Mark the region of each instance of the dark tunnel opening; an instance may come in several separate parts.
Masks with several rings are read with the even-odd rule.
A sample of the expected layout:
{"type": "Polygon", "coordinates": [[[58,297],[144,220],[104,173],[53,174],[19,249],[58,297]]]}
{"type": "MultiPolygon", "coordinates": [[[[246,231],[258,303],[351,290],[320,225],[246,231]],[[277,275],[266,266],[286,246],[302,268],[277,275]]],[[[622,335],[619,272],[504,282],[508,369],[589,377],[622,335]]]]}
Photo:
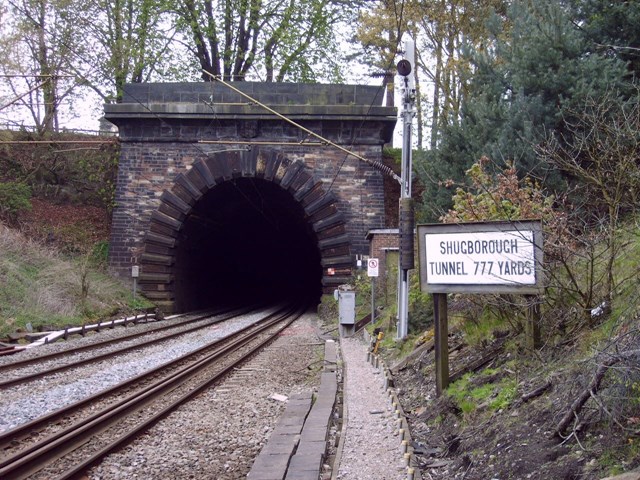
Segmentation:
{"type": "Polygon", "coordinates": [[[250,301],[275,303],[289,300],[309,299],[317,304],[322,293],[322,270],[317,238],[310,223],[306,220],[304,210],[286,190],[271,182],[256,178],[238,178],[216,185],[199,200],[187,218],[179,235],[175,268],[175,298],[177,311],[188,311],[216,306],[245,305],[250,301]]]}

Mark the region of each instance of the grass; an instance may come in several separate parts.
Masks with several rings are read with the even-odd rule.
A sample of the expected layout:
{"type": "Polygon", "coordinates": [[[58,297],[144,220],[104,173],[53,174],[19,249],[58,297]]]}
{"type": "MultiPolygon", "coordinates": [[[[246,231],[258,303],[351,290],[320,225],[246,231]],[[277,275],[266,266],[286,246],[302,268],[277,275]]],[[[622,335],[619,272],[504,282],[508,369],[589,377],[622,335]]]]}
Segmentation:
{"type": "Polygon", "coordinates": [[[620,331],[632,328],[640,313],[640,289],[638,288],[637,273],[640,266],[640,236],[636,232],[635,228],[620,228],[619,233],[619,240],[623,246],[617,255],[614,265],[614,274],[616,285],[613,299],[611,303],[611,312],[600,320],[595,319],[593,327],[582,331],[578,344],[579,350],[585,354],[589,354],[598,349],[601,345],[611,341],[620,331]]]}
{"type": "Polygon", "coordinates": [[[140,297],[134,301],[128,289],[83,257],[67,258],[55,250],[28,239],[23,235],[0,224],[0,338],[14,331],[26,330],[29,324],[34,330],[47,329],[70,325],[78,325],[139,308],[152,307],[151,303],[140,297]],[[83,277],[88,290],[85,295],[82,290],[83,277]]]}
{"type": "Polygon", "coordinates": [[[627,467],[640,457],[640,441],[637,437],[635,438],[629,437],[623,444],[609,447],[606,448],[598,460],[601,466],[606,470],[608,475],[619,475],[629,470],[627,467]]]}
{"type": "Polygon", "coordinates": [[[465,416],[473,413],[481,409],[485,408],[492,412],[505,409],[510,406],[517,394],[517,381],[509,375],[503,375],[499,370],[491,369],[486,369],[477,374],[466,374],[460,379],[449,386],[446,393],[458,407],[465,416]]]}
{"type": "Polygon", "coordinates": [[[414,332],[410,333],[405,340],[399,341],[396,339],[397,333],[395,314],[395,308],[387,308],[377,313],[376,322],[366,326],[366,330],[373,336],[373,331],[377,328],[381,329],[384,335],[379,346],[379,351],[384,353],[384,355],[390,358],[397,359],[407,356],[415,347],[420,337],[418,333],[414,332]]]}
{"type": "Polygon", "coordinates": [[[640,302],[640,289],[638,288],[637,275],[640,264],[640,236],[635,229],[630,229],[620,233],[625,246],[619,254],[616,259],[614,267],[616,282],[615,297],[612,307],[611,316],[625,322],[635,317],[638,313],[640,302]]]}
{"type": "MultiPolygon", "coordinates": [[[[503,352],[492,365],[496,367],[468,374],[449,386],[445,393],[449,400],[439,405],[425,398],[421,404],[433,407],[433,413],[427,421],[429,428],[435,430],[444,425],[442,432],[450,433],[449,418],[451,403],[461,425],[474,429],[490,418],[506,430],[511,423],[526,431],[521,419],[536,415],[538,427],[527,433],[533,437],[538,428],[553,430],[580,390],[586,386],[595,372],[595,356],[600,352],[615,353],[616,349],[637,348],[638,326],[640,315],[640,283],[637,272],[640,268],[640,235],[632,218],[617,237],[624,247],[618,252],[614,267],[616,284],[610,312],[593,319],[576,303],[572,292],[549,289],[544,297],[542,324],[543,348],[535,353],[526,348],[522,317],[510,312],[523,312],[504,298],[499,306],[505,306],[497,313],[479,303],[487,300],[480,295],[474,296],[473,302],[450,295],[449,324],[451,331],[461,331],[468,346],[482,348],[506,334],[503,352]],[[518,407],[518,414],[510,415],[519,396],[543,384],[547,380],[552,382],[552,393],[533,399],[523,407],[518,407]]],[[[597,447],[586,452],[590,461],[585,471],[592,469],[599,478],[637,468],[640,455],[640,440],[638,436],[640,395],[640,374],[637,362],[631,365],[618,365],[607,376],[596,395],[597,400],[590,400],[580,416],[597,440],[597,447]]],[[[431,325],[421,322],[418,328],[410,328],[409,336],[403,343],[395,340],[395,295],[389,295],[391,305],[387,305],[374,326],[366,327],[370,332],[377,326],[386,331],[381,350],[385,357],[400,358],[408,354],[416,345],[415,340],[430,341],[433,337],[431,325]]],[[[587,287],[586,259],[576,258],[572,266],[582,289],[587,287]]],[[[594,277],[604,278],[604,254],[596,263],[594,277]]],[[[602,285],[598,282],[595,286],[594,307],[602,301],[602,285]]],[[[362,289],[362,296],[368,300],[369,284],[353,282],[362,289]]],[[[420,373],[434,375],[430,365],[420,373]]],[[[413,303],[409,315],[415,312],[413,303]]],[[[483,449],[476,456],[487,452],[483,449]]],[[[602,253],[600,244],[597,252],[602,253]]],[[[421,381],[417,374],[416,383],[421,381]]]]}
{"type": "Polygon", "coordinates": [[[471,320],[459,314],[451,316],[450,323],[453,327],[457,325],[464,332],[465,340],[472,345],[478,345],[484,340],[492,339],[495,331],[504,328],[505,323],[504,320],[495,315],[494,316],[490,310],[486,310],[479,320],[471,320]]]}

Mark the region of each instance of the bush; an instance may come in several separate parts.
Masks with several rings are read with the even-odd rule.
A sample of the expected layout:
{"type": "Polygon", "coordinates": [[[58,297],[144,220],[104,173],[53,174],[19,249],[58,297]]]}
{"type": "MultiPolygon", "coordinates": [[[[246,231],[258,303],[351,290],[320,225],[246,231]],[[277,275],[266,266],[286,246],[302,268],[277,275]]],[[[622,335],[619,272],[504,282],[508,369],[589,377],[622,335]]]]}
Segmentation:
{"type": "Polygon", "coordinates": [[[0,183],[0,216],[5,220],[11,224],[15,224],[18,216],[20,212],[31,210],[32,206],[30,201],[31,195],[31,190],[29,186],[25,184],[13,182],[8,182],[4,183],[0,183]]]}
{"type": "MultiPolygon", "coordinates": [[[[546,195],[537,183],[529,177],[519,180],[515,166],[509,163],[501,172],[493,175],[492,170],[497,170],[488,157],[481,157],[466,173],[469,185],[465,187],[458,187],[453,198],[453,207],[439,219],[444,223],[468,222],[505,220],[510,221],[538,219],[542,220],[545,238],[544,247],[544,257],[547,264],[567,252],[567,216],[565,212],[554,208],[554,203],[560,203],[556,198],[546,195]]],[[[476,311],[491,319],[491,323],[509,323],[517,334],[524,329],[524,322],[527,305],[519,300],[519,295],[483,295],[479,300],[472,296],[469,300],[477,306],[476,311]]],[[[477,325],[484,319],[469,319],[477,325]]]]}
{"type": "Polygon", "coordinates": [[[109,243],[106,241],[100,241],[93,246],[90,256],[92,265],[96,268],[106,270],[108,263],[108,257],[109,243]]]}
{"type": "MultiPolygon", "coordinates": [[[[543,300],[548,308],[549,315],[543,314],[543,321],[548,323],[549,334],[556,332],[561,336],[578,329],[584,324],[590,324],[597,318],[591,315],[591,310],[604,303],[608,311],[612,306],[613,294],[611,286],[620,285],[614,282],[613,269],[616,257],[622,250],[621,231],[608,231],[609,223],[602,221],[591,222],[585,211],[574,209],[565,199],[546,195],[535,181],[527,177],[519,179],[515,168],[508,164],[504,170],[496,174],[490,172],[497,170],[488,157],[483,157],[466,172],[470,186],[457,188],[453,201],[453,208],[440,219],[445,223],[475,221],[541,219],[543,223],[544,237],[544,266],[547,286],[543,300]],[[609,233],[616,238],[615,242],[606,240],[609,233]]],[[[510,323],[517,334],[523,329],[527,304],[514,295],[501,295],[495,298],[487,294],[481,298],[482,311],[510,323]]]]}

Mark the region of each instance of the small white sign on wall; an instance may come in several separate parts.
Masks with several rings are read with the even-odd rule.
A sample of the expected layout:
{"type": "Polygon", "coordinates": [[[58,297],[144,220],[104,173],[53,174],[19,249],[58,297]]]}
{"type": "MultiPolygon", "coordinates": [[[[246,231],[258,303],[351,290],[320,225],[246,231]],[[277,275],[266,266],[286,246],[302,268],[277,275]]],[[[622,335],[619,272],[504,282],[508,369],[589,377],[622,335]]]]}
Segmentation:
{"type": "Polygon", "coordinates": [[[368,268],[367,272],[369,277],[378,277],[379,275],[379,263],[377,258],[369,258],[367,264],[368,268]]]}

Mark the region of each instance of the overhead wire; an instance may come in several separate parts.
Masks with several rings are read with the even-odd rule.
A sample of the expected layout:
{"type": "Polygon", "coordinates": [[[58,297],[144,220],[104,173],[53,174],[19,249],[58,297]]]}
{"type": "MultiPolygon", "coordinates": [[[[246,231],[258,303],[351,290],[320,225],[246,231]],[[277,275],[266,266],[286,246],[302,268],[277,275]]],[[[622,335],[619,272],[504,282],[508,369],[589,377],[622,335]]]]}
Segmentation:
{"type": "MultiPolygon", "coordinates": [[[[251,142],[220,142],[220,144],[227,144],[231,143],[243,145],[237,148],[233,148],[219,149],[214,152],[206,151],[199,145],[197,141],[190,142],[191,146],[197,150],[203,157],[208,158],[213,154],[229,152],[247,151],[251,149],[251,142]]],[[[163,117],[149,107],[149,102],[138,97],[130,91],[126,94],[133,102],[146,110],[146,112],[155,118],[163,125],[169,128],[171,132],[175,132],[174,127],[171,123],[167,122],[163,117]]],[[[0,141],[0,144],[8,143],[15,144],[39,144],[62,143],[85,144],[112,143],[112,141],[73,141],[37,140],[29,141],[0,141]]],[[[235,188],[239,190],[240,195],[244,197],[247,202],[253,205],[256,210],[262,214],[267,221],[272,223],[272,220],[259,208],[252,204],[251,199],[232,182],[235,188]]],[[[181,140],[179,132],[176,136],[177,141],[181,140]]],[[[213,141],[204,143],[218,143],[213,141]]],[[[211,124],[217,119],[213,118],[211,124]]],[[[143,173],[141,178],[146,178],[143,173]]],[[[40,84],[34,88],[37,88],[43,84],[40,84]]]]}
{"type": "MultiPolygon", "coordinates": [[[[397,1],[393,0],[394,14],[396,21],[396,44],[394,50],[394,54],[389,61],[390,63],[386,65],[385,73],[383,71],[383,79],[374,98],[370,104],[366,117],[373,107],[373,103],[380,93],[380,92],[386,85],[384,77],[390,71],[401,40],[401,36],[403,20],[404,4],[404,0],[401,1],[401,7],[398,15],[397,1]]],[[[332,179],[332,180],[326,193],[327,195],[331,190],[348,157],[344,157],[332,179]]],[[[385,170],[392,172],[389,175],[401,184],[402,182],[400,177],[389,167],[381,163],[385,170]]],[[[360,125],[362,126],[365,120],[363,119],[360,125]]]]}
{"type": "MultiPolygon", "coordinates": [[[[210,76],[213,80],[222,84],[264,109],[281,119],[289,123],[307,134],[316,138],[322,142],[345,153],[349,156],[353,156],[359,160],[364,162],[385,173],[399,181],[399,177],[388,167],[381,163],[374,160],[368,159],[335,143],[328,139],[296,122],[263,103],[218,77],[203,70],[203,72],[210,76]]],[[[299,145],[304,145],[304,142],[300,142],[299,145]]],[[[369,111],[373,107],[369,106],[369,111]]]]}
{"type": "MultiPolygon", "coordinates": [[[[355,158],[397,181],[401,182],[400,177],[389,167],[380,161],[367,158],[353,151],[358,129],[354,126],[351,131],[350,142],[347,148],[329,140],[280,114],[274,110],[254,100],[256,104],[260,105],[282,120],[294,125],[309,136],[317,138],[320,142],[303,141],[297,144],[318,147],[325,145],[334,148],[344,153],[344,157],[338,166],[329,185],[325,190],[325,197],[330,194],[336,181],[339,177],[348,158],[355,158]]],[[[252,185],[261,201],[262,207],[253,204],[253,198],[241,189],[235,182],[231,182],[240,193],[268,222],[272,223],[277,217],[266,210],[271,210],[269,204],[265,202],[259,190],[252,180],[252,185]]],[[[176,135],[178,142],[181,137],[181,131],[175,131],[175,126],[166,121],[162,116],[152,110],[147,103],[138,98],[129,91],[128,97],[143,108],[163,125],[168,126],[176,135]]],[[[212,155],[228,151],[246,151],[250,149],[250,142],[243,143],[243,147],[231,149],[221,149],[213,152],[203,148],[196,142],[190,144],[206,158],[212,155]]],[[[377,99],[380,98],[380,92],[386,87],[384,78],[359,125],[362,127],[368,119],[377,99]]],[[[394,10],[396,14],[397,40],[395,49],[399,45],[404,6],[404,1],[400,7],[400,13],[398,14],[398,5],[394,2],[394,10]]],[[[219,120],[214,116],[211,120],[211,124],[219,120]]],[[[392,59],[386,71],[390,70],[393,61],[392,59]]],[[[82,54],[74,53],[78,58],[82,58],[82,54]]],[[[223,81],[229,88],[236,89],[223,81]]],[[[238,140],[235,144],[241,144],[238,140]]],[[[210,105],[213,111],[213,105],[210,105]]]]}
{"type": "MultiPolygon", "coordinates": [[[[251,180],[251,185],[256,192],[260,203],[255,203],[249,195],[239,187],[235,178],[229,182],[234,188],[237,194],[244,199],[244,201],[262,216],[266,222],[270,224],[278,231],[279,226],[276,222],[277,216],[275,213],[267,211],[269,205],[264,199],[255,184],[253,177],[251,180]]],[[[211,101],[200,101],[211,110],[213,116],[208,126],[213,126],[216,121],[220,127],[221,123],[217,115],[215,106],[249,106],[254,103],[250,101],[246,102],[213,102],[216,81],[210,81],[211,89],[211,101]]],[[[198,143],[207,145],[209,144],[218,145],[223,144],[246,145],[244,150],[248,151],[255,145],[285,145],[289,142],[275,142],[245,141],[234,139],[232,140],[199,140],[198,143]]],[[[216,154],[222,151],[216,150],[211,154],[216,154]]]]}
{"type": "MultiPolygon", "coordinates": [[[[391,168],[376,160],[368,159],[321,136],[292,121],[279,113],[254,99],[252,100],[280,118],[295,125],[305,131],[308,135],[313,136],[319,139],[321,144],[326,144],[344,152],[345,156],[336,171],[329,186],[326,191],[325,195],[329,194],[347,159],[352,156],[368,164],[399,182],[400,178],[391,168]]],[[[128,92],[129,97],[144,108],[163,124],[169,126],[173,132],[173,126],[152,110],[141,100],[128,92]]],[[[242,142],[238,141],[233,143],[242,143],[246,147],[235,149],[227,149],[214,152],[208,152],[203,149],[196,143],[191,144],[204,156],[209,157],[211,153],[219,153],[225,151],[247,151],[251,142],[242,142]]],[[[398,15],[397,2],[392,3],[396,14],[396,24],[398,41],[396,45],[396,51],[399,40],[399,36],[401,29],[404,6],[404,0],[401,3],[400,13],[398,15]]],[[[73,49],[69,48],[67,49],[78,58],[83,58],[82,55],[73,49]]],[[[373,107],[375,100],[379,94],[378,92],[369,106],[366,117],[373,107]]],[[[215,79],[242,94],[239,90],[220,79],[215,79]]],[[[8,1],[18,10],[22,10],[19,6],[10,0],[8,1]]],[[[307,145],[311,146],[311,142],[301,142],[300,145],[307,145]]],[[[352,130],[352,137],[351,148],[353,148],[353,136],[355,132],[352,130]]],[[[384,80],[378,89],[381,90],[384,86],[384,80]]],[[[207,71],[204,72],[214,78],[216,78],[207,71]]],[[[363,125],[366,119],[362,119],[361,125],[363,125]]],[[[211,142],[206,143],[222,143],[224,142],[211,142]]],[[[212,122],[216,121],[215,117],[212,122]]]]}
{"type": "MultiPolygon", "coordinates": [[[[105,86],[117,87],[117,82],[112,78],[103,78],[107,85],[100,85],[99,87],[91,83],[86,73],[76,71],[76,67],[67,62],[67,64],[74,75],[66,74],[45,74],[23,75],[12,74],[0,75],[0,77],[7,78],[45,77],[66,78],[73,78],[77,84],[85,83],[107,103],[109,103],[109,96],[104,94],[100,89],[105,86]]],[[[39,24],[29,13],[27,9],[19,5],[13,0],[7,0],[7,3],[13,7],[18,13],[24,16],[36,25],[46,34],[56,37],[62,47],[72,56],[79,60],[84,64],[91,65],[92,61],[85,55],[79,52],[63,38],[59,36],[57,31],[52,30],[39,24]]],[[[172,40],[175,36],[175,30],[171,35],[172,40]]],[[[168,45],[164,45],[163,51],[166,51],[168,45]]],[[[150,74],[146,74],[147,80],[150,74]]]]}
{"type": "MultiPolygon", "coordinates": [[[[349,156],[353,156],[364,162],[369,164],[383,173],[390,176],[400,183],[400,177],[395,174],[392,169],[377,161],[373,160],[367,159],[332,142],[286,118],[285,116],[279,115],[279,113],[254,99],[252,101],[259,104],[272,113],[304,130],[309,134],[317,138],[322,142],[326,143],[345,152],[349,156]]],[[[397,13],[397,5],[395,0],[393,4],[396,15],[397,38],[401,30],[402,18],[402,13],[404,9],[404,0],[403,0],[399,17],[397,13]]],[[[205,74],[231,88],[242,95],[250,97],[221,79],[217,78],[205,70],[203,70],[205,74]]],[[[129,92],[129,96],[139,104],[144,107],[161,121],[165,124],[168,124],[162,118],[150,110],[143,102],[136,98],[129,92]]],[[[84,60],[83,56],[68,45],[65,45],[68,51],[80,59],[84,60]]],[[[346,156],[338,169],[328,189],[329,192],[335,180],[346,160],[346,156]]],[[[12,0],[8,2],[17,10],[28,16],[26,12],[12,0]]],[[[370,112],[373,105],[374,100],[369,106],[368,112],[370,112]]],[[[208,156],[203,150],[196,146],[201,153],[208,156]]],[[[222,142],[208,141],[207,143],[224,143],[222,142]]],[[[378,88],[382,89],[385,82],[378,88]]],[[[41,84],[33,89],[38,88],[43,85],[41,84]]],[[[63,75],[66,77],[73,77],[68,75],[63,75]]],[[[244,143],[246,142],[233,142],[236,143],[244,143]]],[[[245,143],[250,144],[250,141],[245,143]]],[[[376,94],[375,99],[378,95],[376,94]]]]}
{"type": "Polygon", "coordinates": [[[32,93],[36,90],[40,88],[50,81],[50,78],[46,78],[45,80],[31,88],[26,92],[19,95],[4,105],[0,105],[0,111],[1,111],[10,106],[14,104],[20,100],[24,97],[32,93]]]}

